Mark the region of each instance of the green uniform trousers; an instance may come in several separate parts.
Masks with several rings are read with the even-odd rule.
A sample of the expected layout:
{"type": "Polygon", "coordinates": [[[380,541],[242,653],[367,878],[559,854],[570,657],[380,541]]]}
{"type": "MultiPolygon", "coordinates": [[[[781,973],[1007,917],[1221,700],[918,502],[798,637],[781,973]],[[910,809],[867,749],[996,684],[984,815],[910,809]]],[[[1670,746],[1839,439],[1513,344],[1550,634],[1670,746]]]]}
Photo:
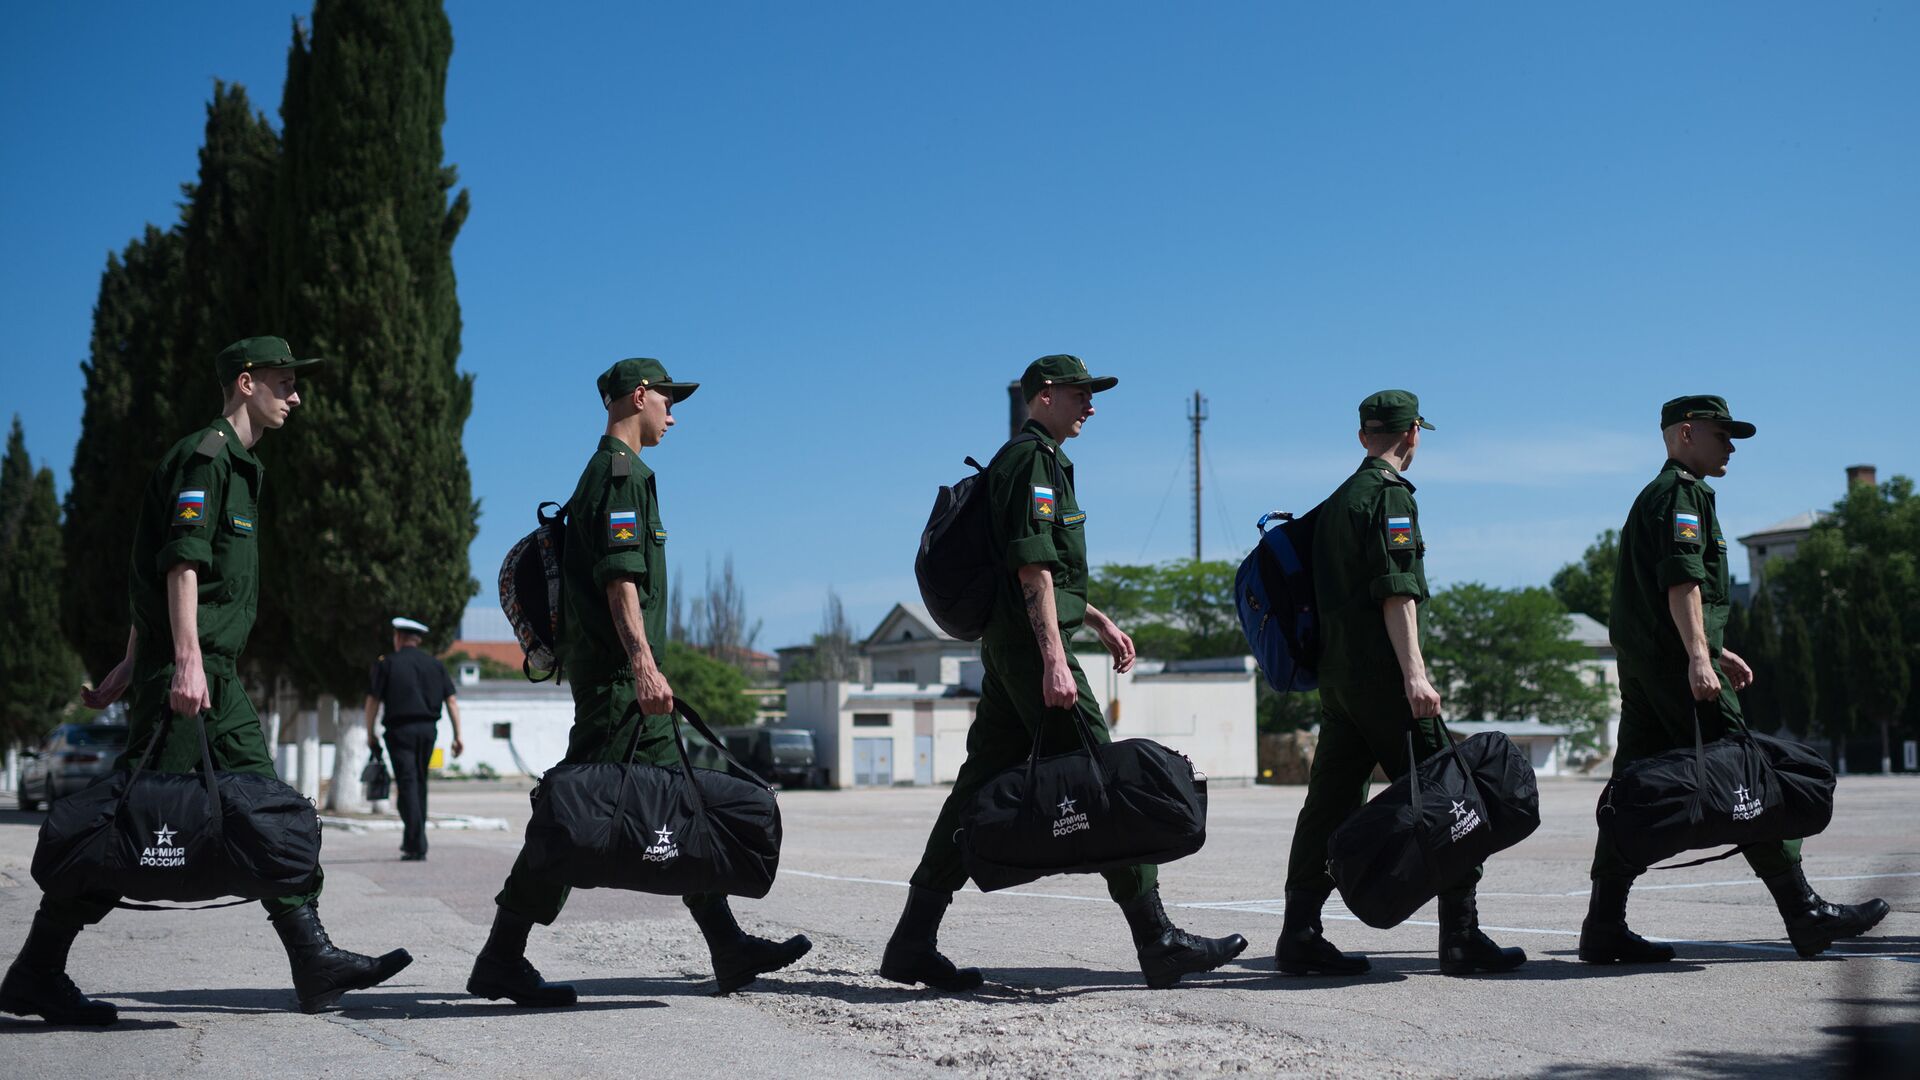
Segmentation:
{"type": "MultiPolygon", "coordinates": [[[[666,715],[641,715],[631,677],[624,674],[613,679],[573,683],[576,711],[566,755],[561,764],[619,763],[639,726],[639,736],[632,762],[677,766],[679,759],[675,746],[673,717],[666,715]]],[[[571,888],[546,879],[529,869],[524,846],[495,900],[497,905],[541,924],[551,926],[564,906],[571,888]]],[[[690,908],[706,897],[691,894],[683,899],[690,908]]]]}
{"type": "MultiPolygon", "coordinates": [[[[210,656],[206,661],[210,704],[207,734],[215,770],[277,776],[256,712],[230,660],[210,656]]],[[[129,691],[130,741],[115,768],[130,769],[137,763],[156,733],[159,715],[165,708],[174,668],[169,665],[137,681],[129,691]]],[[[191,717],[177,717],[166,727],[166,737],[148,767],[156,771],[178,773],[198,771],[201,762],[198,726],[191,717]]],[[[89,897],[65,899],[42,898],[41,910],[57,922],[71,927],[96,924],[112,911],[117,897],[89,897]]],[[[260,901],[271,918],[315,901],[322,891],[323,875],[317,867],[311,889],[299,895],[260,901]]]]}
{"type": "MultiPolygon", "coordinates": [[[[1633,761],[1694,744],[1695,710],[1689,694],[1684,666],[1665,668],[1633,663],[1623,657],[1619,664],[1621,715],[1613,766],[1616,771],[1633,761]]],[[[1716,705],[1701,716],[1701,735],[1707,741],[1722,737],[1744,717],[1739,701],[1717,659],[1714,665],[1722,686],[1716,705]]],[[[1800,839],[1744,849],[1742,853],[1757,875],[1765,878],[1789,871],[1800,862],[1800,839]]],[[[1603,838],[1597,840],[1591,878],[1635,878],[1647,869],[1627,863],[1603,838]]]]}
{"type": "MultiPolygon", "coordinates": [[[[1043,731],[1040,749],[1042,756],[1076,750],[1082,745],[1063,712],[1045,708],[1040,695],[1040,660],[1030,640],[997,650],[990,639],[982,645],[986,663],[979,705],[967,737],[967,756],[931,832],[923,858],[911,878],[911,884],[939,892],[956,892],[968,879],[956,837],[962,811],[989,780],[1008,767],[1025,764],[1033,748],[1035,731],[1043,731]]],[[[1140,898],[1157,887],[1157,866],[1143,864],[1102,872],[1113,900],[1124,903],[1140,898]]],[[[1112,739],[1077,659],[1069,652],[1068,661],[1078,688],[1077,710],[1087,721],[1094,739],[1105,744],[1112,739]]]]}
{"type": "MultiPolygon", "coordinates": [[[[1320,895],[1331,893],[1335,883],[1328,870],[1328,843],[1333,833],[1367,801],[1370,780],[1376,765],[1396,779],[1418,762],[1445,748],[1445,737],[1438,719],[1414,719],[1398,679],[1383,680],[1378,689],[1360,693],[1322,686],[1320,729],[1311,767],[1307,797],[1295,825],[1285,889],[1320,895]],[[1412,728],[1415,762],[1408,762],[1408,731],[1412,728]]],[[[1478,882],[1482,869],[1476,866],[1468,880],[1450,887],[1463,887],[1478,882]]]]}

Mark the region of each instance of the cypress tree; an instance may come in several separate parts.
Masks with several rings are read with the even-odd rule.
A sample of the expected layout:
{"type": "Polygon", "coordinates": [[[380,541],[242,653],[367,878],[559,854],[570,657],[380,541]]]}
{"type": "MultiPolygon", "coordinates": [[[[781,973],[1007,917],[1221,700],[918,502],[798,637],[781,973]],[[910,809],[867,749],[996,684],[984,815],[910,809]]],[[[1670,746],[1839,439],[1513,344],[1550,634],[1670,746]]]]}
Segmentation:
{"type": "Polygon", "coordinates": [[[171,415],[172,363],[176,354],[184,246],[180,233],[151,226],[119,255],[109,254],[94,311],[89,359],[81,365],[84,378],[82,424],[71,470],[62,542],[65,564],[73,569],[62,592],[61,624],[66,637],[94,678],[102,677],[124,656],[128,626],[128,559],[132,523],[147,476],[161,452],[185,433],[155,420],[156,413],[171,415]]]}
{"type": "Polygon", "coordinates": [[[1746,613],[1740,642],[1732,647],[1754,670],[1754,682],[1740,696],[1748,723],[1757,730],[1770,733],[1778,730],[1782,724],[1779,681],[1782,676],[1779,661],[1780,646],[1778,622],[1771,589],[1762,584],[1756,584],[1756,594],[1751,607],[1746,613]]]}
{"type": "Polygon", "coordinates": [[[1891,727],[1904,708],[1911,683],[1908,653],[1876,552],[1855,552],[1853,582],[1848,609],[1851,624],[1848,631],[1853,647],[1847,658],[1849,681],[1861,719],[1873,725],[1880,740],[1881,771],[1891,771],[1891,727]]]}
{"type": "Polygon", "coordinates": [[[1820,681],[1815,666],[1811,631],[1806,620],[1796,607],[1785,606],[1781,615],[1775,693],[1782,725],[1790,731],[1809,737],[1816,728],[1820,702],[1820,681]]]}
{"type": "Polygon", "coordinates": [[[60,600],[64,563],[61,546],[60,513],[51,468],[34,471],[26,449],[22,425],[16,415],[0,467],[0,609],[8,614],[0,623],[0,743],[36,739],[47,731],[76,696],[81,675],[79,664],[60,634],[60,600]]]}
{"type": "Polygon", "coordinates": [[[302,380],[304,405],[287,429],[261,444],[268,469],[263,508],[263,630],[286,641],[292,674],[304,689],[352,698],[363,691],[367,662],[385,645],[389,617],[402,611],[433,626],[432,645],[450,640],[466,602],[476,591],[466,557],[478,517],[461,439],[472,401],[471,377],[457,372],[460,323],[450,250],[469,207],[464,190],[449,203],[456,172],[441,162],[445,80],[452,47],[451,27],[438,1],[317,0],[310,33],[295,25],[282,104],[283,158],[277,181],[271,252],[273,317],[297,352],[330,360],[302,380]]]}

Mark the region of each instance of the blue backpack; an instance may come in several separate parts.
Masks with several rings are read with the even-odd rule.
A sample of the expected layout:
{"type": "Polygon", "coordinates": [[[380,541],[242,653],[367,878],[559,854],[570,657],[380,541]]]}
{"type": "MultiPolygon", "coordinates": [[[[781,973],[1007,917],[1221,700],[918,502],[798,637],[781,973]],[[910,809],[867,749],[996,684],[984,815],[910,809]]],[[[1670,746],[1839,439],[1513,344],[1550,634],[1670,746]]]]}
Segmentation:
{"type": "Polygon", "coordinates": [[[1316,689],[1320,646],[1317,608],[1312,579],[1313,534],[1320,505],[1298,517],[1274,510],[1258,519],[1261,540],[1241,564],[1235,579],[1236,604],[1246,640],[1270,686],[1280,693],[1316,689]],[[1268,523],[1277,520],[1279,524],[1269,530],[1268,523]]]}

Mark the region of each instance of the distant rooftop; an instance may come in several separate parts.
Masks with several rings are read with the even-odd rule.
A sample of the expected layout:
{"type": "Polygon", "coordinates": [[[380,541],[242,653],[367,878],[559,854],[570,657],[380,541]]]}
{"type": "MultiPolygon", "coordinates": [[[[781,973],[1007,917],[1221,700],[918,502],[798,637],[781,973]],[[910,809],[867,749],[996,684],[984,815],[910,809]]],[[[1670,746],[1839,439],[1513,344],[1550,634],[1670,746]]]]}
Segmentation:
{"type": "Polygon", "coordinates": [[[1743,544],[1764,538],[1785,534],[1808,534],[1816,524],[1827,519],[1829,515],[1826,511],[1809,510],[1793,516],[1737,538],[1743,544]]]}
{"type": "Polygon", "coordinates": [[[497,603],[477,601],[469,604],[463,611],[457,639],[468,642],[513,642],[517,640],[510,623],[497,603]]]}

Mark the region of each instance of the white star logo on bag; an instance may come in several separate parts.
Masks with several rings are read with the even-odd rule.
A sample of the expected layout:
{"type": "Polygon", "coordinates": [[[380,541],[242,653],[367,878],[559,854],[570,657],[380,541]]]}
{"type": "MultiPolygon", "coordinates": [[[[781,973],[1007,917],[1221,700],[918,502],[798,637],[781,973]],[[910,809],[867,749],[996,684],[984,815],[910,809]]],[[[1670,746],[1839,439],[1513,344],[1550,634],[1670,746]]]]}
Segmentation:
{"type": "Polygon", "coordinates": [[[156,838],[155,845],[161,847],[171,847],[173,844],[173,839],[175,835],[175,831],[164,825],[156,831],[156,838]]]}
{"type": "Polygon", "coordinates": [[[1075,800],[1070,797],[1064,797],[1059,807],[1060,813],[1063,817],[1072,815],[1075,811],[1075,800]]]}
{"type": "Polygon", "coordinates": [[[1465,817],[1468,813],[1463,801],[1459,800],[1453,800],[1450,812],[1457,820],[1465,817]]]}

